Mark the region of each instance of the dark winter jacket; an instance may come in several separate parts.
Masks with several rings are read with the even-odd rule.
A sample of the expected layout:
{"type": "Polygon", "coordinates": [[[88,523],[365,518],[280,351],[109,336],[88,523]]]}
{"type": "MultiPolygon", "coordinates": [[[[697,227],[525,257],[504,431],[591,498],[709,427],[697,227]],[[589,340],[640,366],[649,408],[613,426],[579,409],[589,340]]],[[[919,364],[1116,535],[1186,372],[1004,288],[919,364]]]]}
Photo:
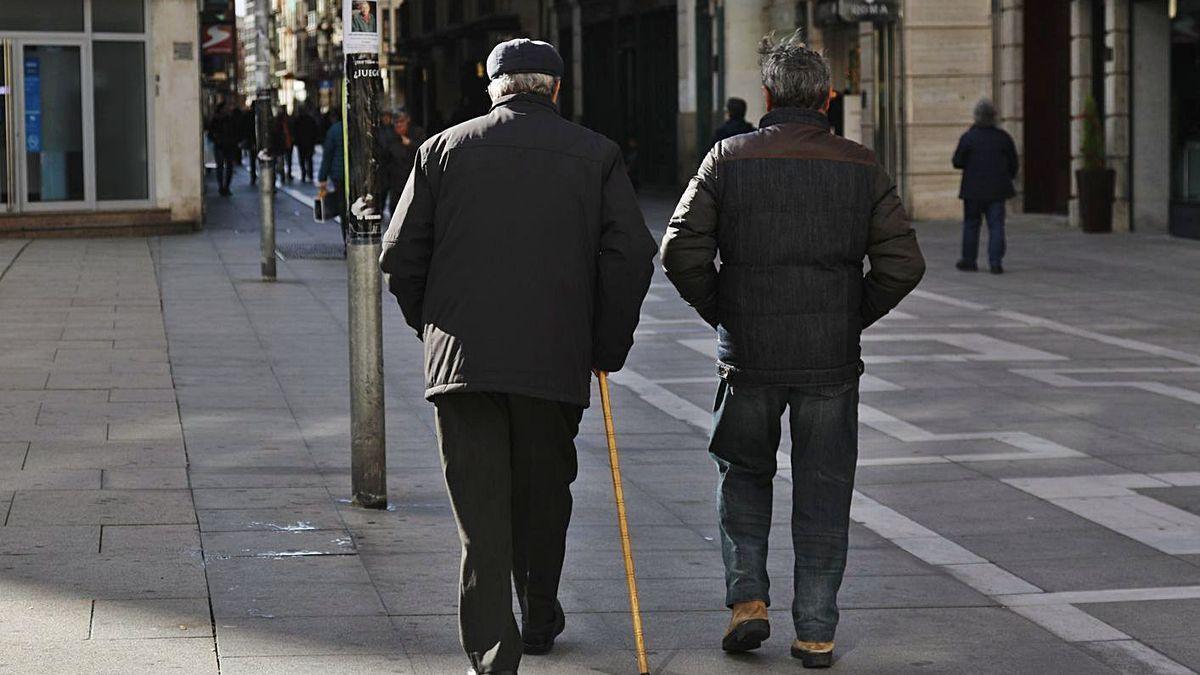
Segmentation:
{"type": "Polygon", "coordinates": [[[295,146],[303,152],[310,151],[321,140],[320,135],[320,124],[313,114],[308,112],[299,112],[294,119],[294,138],[295,146]]]}
{"type": "Polygon", "coordinates": [[[754,131],[755,127],[744,119],[736,119],[730,118],[717,128],[712,139],[712,146],[726,139],[738,135],[754,131]]]}
{"type": "Polygon", "coordinates": [[[218,111],[210,120],[207,126],[208,136],[213,145],[221,149],[236,148],[240,139],[239,135],[238,120],[231,111],[218,111]]]}
{"type": "Polygon", "coordinates": [[[429,139],[419,149],[415,166],[384,238],[381,267],[407,321],[425,341],[426,397],[450,392],[473,391],[514,393],[586,406],[589,401],[591,368],[618,371],[626,359],[653,269],[654,242],[646,227],[617,146],[602,136],[561,118],[550,99],[526,93],[503,97],[487,114],[449,129],[429,139]]]}
{"type": "Polygon", "coordinates": [[[398,134],[392,132],[381,144],[380,162],[384,169],[386,176],[385,182],[390,190],[397,194],[402,192],[406,184],[414,163],[418,149],[425,139],[425,133],[421,128],[414,125],[409,130],[410,143],[406,145],[398,134]]]}
{"type": "Polygon", "coordinates": [[[996,127],[975,125],[962,135],[953,158],[953,167],[963,170],[959,197],[964,200],[995,201],[1011,198],[1016,194],[1013,185],[1019,167],[1015,144],[1008,133],[996,127]]]}
{"type": "Polygon", "coordinates": [[[758,384],[807,385],[842,383],[856,379],[861,372],[860,332],[893,309],[917,284],[925,271],[923,258],[892,181],[869,150],[830,133],[829,121],[822,114],[784,107],[765,115],[758,131],[725,140],[710,151],[678,204],[662,243],[662,263],[668,277],[688,303],[717,330],[719,371],[729,381],[758,384]],[[864,257],[869,258],[872,268],[864,275],[864,257]],[[719,252],[720,269],[713,263],[719,252]]]}

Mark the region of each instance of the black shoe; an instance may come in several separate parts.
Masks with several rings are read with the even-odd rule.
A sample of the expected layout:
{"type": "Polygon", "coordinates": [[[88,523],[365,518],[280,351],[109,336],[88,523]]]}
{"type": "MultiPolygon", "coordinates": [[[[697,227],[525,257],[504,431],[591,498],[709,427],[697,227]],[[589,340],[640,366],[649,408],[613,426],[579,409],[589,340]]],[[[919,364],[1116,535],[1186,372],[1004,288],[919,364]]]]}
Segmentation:
{"type": "Polygon", "coordinates": [[[827,668],[831,667],[833,661],[832,656],[832,650],[823,652],[816,652],[803,649],[793,642],[790,649],[792,657],[799,659],[803,667],[807,669],[827,668]]]}
{"type": "Polygon", "coordinates": [[[524,628],[522,636],[523,644],[523,653],[527,655],[545,655],[552,650],[555,640],[565,629],[565,614],[557,600],[554,607],[555,616],[554,623],[549,633],[537,633],[524,628]]]}
{"type": "Polygon", "coordinates": [[[962,271],[966,271],[973,272],[978,271],[978,267],[976,263],[973,263],[960,260],[955,265],[956,269],[962,271]]]}
{"type": "Polygon", "coordinates": [[[1004,272],[1003,268],[1001,264],[995,264],[990,266],[990,272],[993,274],[1003,274],[1004,272]]]}

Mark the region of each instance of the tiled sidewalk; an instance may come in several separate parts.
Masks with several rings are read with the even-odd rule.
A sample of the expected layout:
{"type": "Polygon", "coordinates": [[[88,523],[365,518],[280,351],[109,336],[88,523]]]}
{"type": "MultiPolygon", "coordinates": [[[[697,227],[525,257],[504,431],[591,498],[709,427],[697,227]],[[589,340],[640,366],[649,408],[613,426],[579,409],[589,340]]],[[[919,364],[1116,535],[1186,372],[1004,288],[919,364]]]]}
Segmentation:
{"type": "MultiPolygon", "coordinates": [[[[428,405],[421,397],[420,346],[385,297],[388,446],[393,511],[371,512],[350,506],[344,262],[288,258],[274,284],[259,281],[256,194],[240,184],[233,199],[209,199],[209,229],[197,235],[148,240],[0,241],[0,659],[0,672],[335,672],[463,673],[454,616],[458,545],[440,474],[428,405]]],[[[956,246],[953,227],[924,224],[920,233],[932,267],[920,293],[868,335],[859,484],[839,646],[839,671],[1002,673],[1188,672],[1200,663],[1200,402],[1200,245],[1145,236],[1094,237],[1017,224],[1006,276],[962,275],[950,268],[956,246]]],[[[773,558],[776,634],[759,655],[732,659],[716,649],[725,618],[712,492],[715,478],[703,437],[713,388],[709,333],[658,276],[626,371],[615,377],[616,415],[652,664],[659,673],[785,673],[799,668],[786,654],[789,582],[787,457],[781,457],[773,558]]],[[[590,410],[580,438],[580,470],[563,593],[569,627],[552,656],[526,659],[522,673],[632,673],[631,638],[603,435],[596,410],[590,410]]],[[[336,244],[336,225],[311,223],[303,203],[279,194],[279,244],[336,244]]],[[[647,217],[659,229],[672,204],[650,198],[647,217]]]]}

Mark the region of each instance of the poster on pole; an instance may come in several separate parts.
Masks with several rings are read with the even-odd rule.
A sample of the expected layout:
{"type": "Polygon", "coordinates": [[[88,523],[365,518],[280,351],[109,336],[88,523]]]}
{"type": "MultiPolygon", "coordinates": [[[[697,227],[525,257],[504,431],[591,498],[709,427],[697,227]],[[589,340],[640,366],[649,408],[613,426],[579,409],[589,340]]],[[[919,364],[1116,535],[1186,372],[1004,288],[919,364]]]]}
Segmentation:
{"type": "Polygon", "coordinates": [[[357,53],[378,54],[380,50],[380,22],[378,0],[343,0],[343,53],[348,54],[357,53]]]}

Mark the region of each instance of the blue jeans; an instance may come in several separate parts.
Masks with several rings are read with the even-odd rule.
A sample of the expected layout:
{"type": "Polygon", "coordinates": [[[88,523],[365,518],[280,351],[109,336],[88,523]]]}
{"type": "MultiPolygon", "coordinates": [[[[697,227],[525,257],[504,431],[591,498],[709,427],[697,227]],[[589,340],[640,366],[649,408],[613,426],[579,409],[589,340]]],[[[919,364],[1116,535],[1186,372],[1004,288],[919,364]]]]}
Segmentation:
{"type": "Polygon", "coordinates": [[[963,238],[962,243],[962,262],[975,264],[978,254],[980,231],[983,219],[986,215],[989,235],[988,244],[988,256],[990,265],[997,266],[1001,264],[1006,250],[1005,227],[1005,202],[1001,200],[994,201],[964,200],[963,238]]]}
{"type": "Polygon", "coordinates": [[[726,575],[726,605],[753,600],[770,601],[766,562],[772,515],[772,490],[784,411],[789,412],[792,438],[792,541],[794,549],[794,595],[791,613],[798,639],[817,642],[833,641],[839,615],[836,599],[844,573],[848,543],[849,514],[857,455],[858,426],[858,381],[837,385],[801,387],[732,385],[723,379],[718,386],[710,451],[719,469],[718,496],[721,543],[726,575]]]}

